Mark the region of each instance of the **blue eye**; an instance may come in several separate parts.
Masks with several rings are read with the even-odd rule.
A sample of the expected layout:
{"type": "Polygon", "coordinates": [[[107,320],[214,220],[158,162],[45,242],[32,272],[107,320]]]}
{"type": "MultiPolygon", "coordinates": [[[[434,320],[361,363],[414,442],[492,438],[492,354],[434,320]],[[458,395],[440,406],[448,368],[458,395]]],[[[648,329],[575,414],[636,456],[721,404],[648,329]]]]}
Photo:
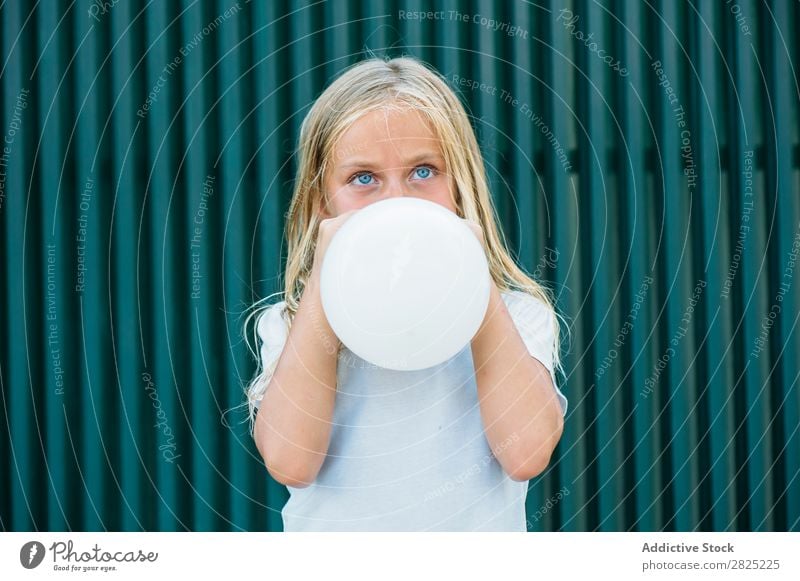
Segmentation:
{"type": "Polygon", "coordinates": [[[360,185],[369,185],[372,183],[369,181],[373,179],[372,175],[368,173],[360,173],[355,175],[352,179],[353,179],[360,185]]]}
{"type": "Polygon", "coordinates": [[[433,174],[432,168],[425,166],[420,166],[414,169],[414,173],[417,178],[425,180],[432,176],[433,174]]]}

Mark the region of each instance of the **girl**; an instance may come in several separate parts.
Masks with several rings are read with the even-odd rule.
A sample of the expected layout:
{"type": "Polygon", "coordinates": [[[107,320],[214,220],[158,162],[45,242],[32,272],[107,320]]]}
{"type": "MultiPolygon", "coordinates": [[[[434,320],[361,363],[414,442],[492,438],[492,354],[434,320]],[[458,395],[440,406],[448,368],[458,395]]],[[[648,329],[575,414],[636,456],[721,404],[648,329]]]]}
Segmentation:
{"type": "Polygon", "coordinates": [[[288,487],[290,497],[282,512],[285,531],[459,531],[476,530],[525,531],[526,482],[544,470],[561,435],[567,400],[557,388],[554,370],[559,368],[559,325],[545,289],[514,264],[499,237],[479,147],[463,106],[442,77],[411,57],[388,60],[372,58],[350,67],[321,94],[305,118],[300,131],[298,172],[287,224],[288,257],[283,300],[273,305],[258,305],[245,322],[257,315],[256,334],[261,343],[259,370],[247,388],[253,438],[271,476],[288,487]],[[348,350],[332,332],[320,304],[319,274],[327,246],[338,228],[357,210],[389,196],[415,196],[438,203],[466,220],[484,246],[493,281],[486,317],[471,343],[450,360],[423,371],[395,371],[372,366],[348,350]]]}

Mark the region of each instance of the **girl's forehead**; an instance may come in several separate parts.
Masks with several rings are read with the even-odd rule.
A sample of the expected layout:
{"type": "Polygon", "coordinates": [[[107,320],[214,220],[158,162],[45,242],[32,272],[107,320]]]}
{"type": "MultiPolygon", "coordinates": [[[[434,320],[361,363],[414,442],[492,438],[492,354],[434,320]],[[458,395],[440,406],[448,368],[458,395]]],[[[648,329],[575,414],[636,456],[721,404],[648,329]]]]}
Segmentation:
{"type": "Polygon", "coordinates": [[[398,135],[420,133],[426,135],[434,135],[434,130],[427,116],[421,111],[409,107],[397,108],[381,108],[366,112],[355,119],[344,132],[343,137],[355,132],[364,131],[381,134],[398,135]]]}
{"type": "Polygon", "coordinates": [[[431,123],[422,112],[408,108],[399,110],[381,108],[366,113],[354,120],[342,133],[334,144],[333,151],[337,162],[350,157],[375,153],[383,146],[402,148],[418,148],[424,145],[426,149],[441,151],[441,142],[431,123]]]}

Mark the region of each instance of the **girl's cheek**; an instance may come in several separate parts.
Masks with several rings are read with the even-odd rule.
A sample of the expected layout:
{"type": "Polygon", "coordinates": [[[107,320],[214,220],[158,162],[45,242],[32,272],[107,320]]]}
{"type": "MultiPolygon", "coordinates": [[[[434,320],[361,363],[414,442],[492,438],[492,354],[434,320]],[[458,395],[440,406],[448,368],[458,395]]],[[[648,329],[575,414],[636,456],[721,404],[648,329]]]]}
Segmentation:
{"type": "Polygon", "coordinates": [[[370,204],[374,198],[366,195],[352,192],[345,192],[340,198],[340,204],[343,208],[342,212],[356,209],[360,209],[370,204]]]}

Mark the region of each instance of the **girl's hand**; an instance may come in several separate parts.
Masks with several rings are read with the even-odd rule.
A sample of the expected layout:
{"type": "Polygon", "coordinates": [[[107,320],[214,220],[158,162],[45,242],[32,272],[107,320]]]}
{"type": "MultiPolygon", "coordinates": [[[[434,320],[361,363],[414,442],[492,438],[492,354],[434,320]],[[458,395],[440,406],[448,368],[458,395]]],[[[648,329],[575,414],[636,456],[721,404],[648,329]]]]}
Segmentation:
{"type": "Polygon", "coordinates": [[[314,259],[312,269],[312,277],[319,281],[323,259],[331,240],[340,227],[358,210],[351,210],[333,218],[324,219],[319,223],[314,259]]]}

